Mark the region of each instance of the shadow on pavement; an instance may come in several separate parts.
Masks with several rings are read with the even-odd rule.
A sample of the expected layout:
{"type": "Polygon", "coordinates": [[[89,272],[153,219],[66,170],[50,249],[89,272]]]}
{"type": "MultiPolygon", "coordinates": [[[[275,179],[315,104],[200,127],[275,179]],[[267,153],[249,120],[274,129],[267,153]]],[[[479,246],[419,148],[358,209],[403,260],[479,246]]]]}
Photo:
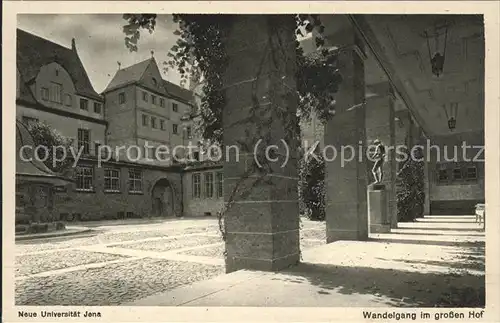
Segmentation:
{"type": "Polygon", "coordinates": [[[485,276],[464,275],[428,273],[404,271],[399,270],[364,267],[348,267],[324,264],[302,263],[296,266],[280,272],[285,278],[277,277],[272,279],[296,283],[309,283],[322,289],[319,294],[328,294],[332,292],[344,294],[359,294],[372,295],[383,298],[383,302],[389,306],[408,307],[485,307],[485,276]]]}

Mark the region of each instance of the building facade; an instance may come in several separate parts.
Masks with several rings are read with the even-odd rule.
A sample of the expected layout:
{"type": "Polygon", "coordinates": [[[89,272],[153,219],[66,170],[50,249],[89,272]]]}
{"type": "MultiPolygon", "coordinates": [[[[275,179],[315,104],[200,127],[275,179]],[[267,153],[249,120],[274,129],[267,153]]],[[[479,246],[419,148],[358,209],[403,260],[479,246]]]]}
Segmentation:
{"type": "MultiPolygon", "coordinates": [[[[17,34],[17,81],[16,114],[18,120],[28,125],[32,122],[43,121],[66,137],[73,139],[73,147],[83,152],[73,170],[74,182],[58,189],[54,196],[54,212],[63,220],[93,220],[131,217],[216,215],[223,205],[224,193],[222,164],[204,162],[201,147],[203,140],[196,131],[196,108],[199,103],[202,83],[196,83],[188,90],[163,79],[154,57],[128,67],[118,69],[101,95],[95,91],[79,57],[75,40],[66,47],[18,29],[17,34]]],[[[464,132],[460,135],[433,134],[429,139],[432,145],[440,147],[439,153],[432,153],[426,165],[426,214],[472,214],[475,203],[484,202],[484,162],[446,161],[445,147],[454,147],[464,142],[479,147],[484,145],[484,131],[464,132]]],[[[387,145],[414,144],[423,138],[423,130],[402,104],[402,98],[385,90],[388,82],[373,67],[372,58],[365,59],[367,102],[377,108],[377,113],[366,112],[365,123],[370,124],[367,139],[384,138],[387,145]]],[[[313,116],[311,122],[302,123],[303,138],[310,142],[318,140],[325,146],[325,127],[313,116]]],[[[395,182],[392,164],[388,163],[387,181],[395,182]]],[[[306,52],[312,50],[311,40],[304,40],[302,44],[306,52]]],[[[389,200],[389,211],[394,214],[395,200],[389,200]]],[[[475,155],[477,151],[473,149],[468,152],[475,155]]]]}
{"type": "Polygon", "coordinates": [[[192,93],[163,79],[153,58],[123,69],[119,69],[101,95],[94,90],[79,56],[74,38],[70,49],[19,29],[17,29],[17,81],[16,118],[28,126],[34,122],[44,122],[65,137],[73,139],[73,148],[82,154],[71,170],[74,182],[58,188],[54,194],[53,216],[62,220],[77,221],[158,216],[162,217],[216,214],[222,198],[217,180],[222,181],[221,165],[186,169],[186,158],[200,159],[193,123],[187,116],[193,107],[192,93]],[[197,185],[191,184],[193,178],[202,180],[197,185]],[[194,148],[184,150],[189,144],[194,148]]]}

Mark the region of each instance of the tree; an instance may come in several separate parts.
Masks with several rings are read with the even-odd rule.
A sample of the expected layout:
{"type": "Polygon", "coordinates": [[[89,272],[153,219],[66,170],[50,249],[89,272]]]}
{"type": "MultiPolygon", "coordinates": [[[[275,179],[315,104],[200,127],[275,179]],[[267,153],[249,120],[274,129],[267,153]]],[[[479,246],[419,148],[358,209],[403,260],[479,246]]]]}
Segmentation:
{"type": "Polygon", "coordinates": [[[299,197],[303,211],[311,220],[322,221],[325,219],[325,199],[326,195],[325,182],[325,164],[319,149],[319,144],[315,150],[315,157],[310,156],[306,158],[301,158],[299,166],[299,197]]]}
{"type": "MultiPolygon", "coordinates": [[[[215,15],[173,14],[173,20],[179,24],[179,28],[173,33],[179,38],[168,54],[168,60],[163,63],[166,68],[177,68],[181,75],[181,84],[191,78],[196,80],[203,79],[203,93],[200,106],[193,118],[198,117],[200,121],[200,131],[203,138],[213,143],[222,145],[222,112],[226,104],[223,88],[223,76],[228,59],[225,51],[223,39],[230,29],[234,21],[234,15],[215,15]]],[[[342,80],[337,64],[337,52],[324,48],[324,27],[318,14],[297,14],[295,15],[268,15],[264,22],[270,33],[277,33],[281,26],[295,23],[295,33],[299,35],[315,31],[315,40],[318,51],[313,55],[305,56],[299,42],[295,41],[295,49],[297,69],[296,78],[296,86],[299,103],[296,113],[302,118],[308,118],[313,110],[323,123],[334,114],[335,102],[334,97],[342,80]]],[[[312,162],[307,167],[311,173],[306,180],[309,184],[305,185],[307,198],[303,202],[307,204],[315,218],[324,218],[324,185],[321,179],[324,165],[321,161],[316,165],[312,162]]],[[[157,14],[126,14],[122,17],[127,23],[123,28],[125,35],[125,46],[131,51],[137,51],[141,29],[153,33],[156,25],[157,14]]],[[[219,224],[223,238],[225,237],[222,220],[224,214],[233,204],[235,196],[240,195],[241,186],[251,190],[254,186],[263,181],[272,168],[261,165],[252,165],[234,187],[219,216],[219,224]],[[253,173],[261,174],[250,184],[246,183],[253,173]]],[[[270,109],[275,109],[286,129],[285,140],[297,142],[300,138],[299,118],[291,117],[289,112],[281,112],[282,107],[274,105],[270,109]]],[[[259,108],[256,91],[250,93],[252,102],[256,102],[249,113],[254,115],[259,108]]],[[[280,45],[270,47],[272,57],[277,57],[280,49],[280,45]]],[[[241,145],[248,150],[252,138],[242,138],[241,145]]]]}
{"type": "MultiPolygon", "coordinates": [[[[181,83],[186,82],[189,78],[196,79],[203,78],[203,95],[200,108],[196,113],[201,118],[200,127],[202,137],[216,143],[222,144],[222,110],[225,105],[225,100],[222,88],[222,78],[227,61],[227,57],[224,49],[223,38],[233,23],[234,15],[222,15],[175,14],[171,17],[180,27],[173,34],[178,37],[177,43],[168,51],[168,59],[163,63],[166,69],[171,68],[177,68],[181,75],[181,83]]],[[[311,111],[316,111],[320,119],[324,121],[331,116],[334,105],[334,95],[337,91],[342,79],[337,66],[337,54],[323,47],[324,41],[324,27],[318,15],[296,14],[298,15],[271,15],[269,20],[279,24],[281,19],[295,19],[297,35],[316,31],[315,41],[319,51],[313,55],[305,56],[298,41],[296,43],[297,67],[297,91],[300,98],[298,112],[301,117],[308,117],[311,111]]],[[[123,28],[125,35],[125,46],[131,51],[137,51],[141,29],[153,33],[156,25],[157,15],[153,14],[126,14],[122,17],[127,23],[123,28]]],[[[298,123],[289,126],[298,129],[298,123]]]]}
{"type": "Polygon", "coordinates": [[[41,160],[48,158],[43,162],[49,169],[57,173],[63,173],[68,169],[72,162],[73,161],[66,157],[72,156],[68,153],[71,148],[73,140],[65,137],[46,123],[42,122],[34,122],[29,125],[28,129],[33,138],[35,146],[42,146],[47,148],[47,150],[39,149],[38,153],[41,160]],[[54,154],[57,160],[54,162],[54,154]],[[48,156],[44,155],[48,152],[48,156]]]}

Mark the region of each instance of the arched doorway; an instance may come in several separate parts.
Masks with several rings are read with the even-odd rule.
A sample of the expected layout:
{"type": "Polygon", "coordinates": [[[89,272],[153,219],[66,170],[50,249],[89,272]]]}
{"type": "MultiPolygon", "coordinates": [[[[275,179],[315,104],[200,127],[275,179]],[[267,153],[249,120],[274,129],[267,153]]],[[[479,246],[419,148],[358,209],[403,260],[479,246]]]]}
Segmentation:
{"type": "Polygon", "coordinates": [[[164,217],[174,216],[174,193],[171,183],[166,179],[164,178],[157,181],[153,187],[151,197],[152,195],[152,212],[153,216],[164,217]]]}

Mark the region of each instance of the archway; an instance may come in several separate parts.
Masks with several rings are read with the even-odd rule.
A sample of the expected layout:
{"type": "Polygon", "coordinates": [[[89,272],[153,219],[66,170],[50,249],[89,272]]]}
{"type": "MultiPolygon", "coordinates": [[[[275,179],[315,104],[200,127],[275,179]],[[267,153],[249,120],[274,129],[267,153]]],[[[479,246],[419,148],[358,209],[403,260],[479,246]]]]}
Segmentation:
{"type": "Polygon", "coordinates": [[[153,187],[151,195],[152,209],[152,216],[165,217],[174,216],[174,191],[172,185],[167,179],[163,178],[158,180],[153,187]]]}

